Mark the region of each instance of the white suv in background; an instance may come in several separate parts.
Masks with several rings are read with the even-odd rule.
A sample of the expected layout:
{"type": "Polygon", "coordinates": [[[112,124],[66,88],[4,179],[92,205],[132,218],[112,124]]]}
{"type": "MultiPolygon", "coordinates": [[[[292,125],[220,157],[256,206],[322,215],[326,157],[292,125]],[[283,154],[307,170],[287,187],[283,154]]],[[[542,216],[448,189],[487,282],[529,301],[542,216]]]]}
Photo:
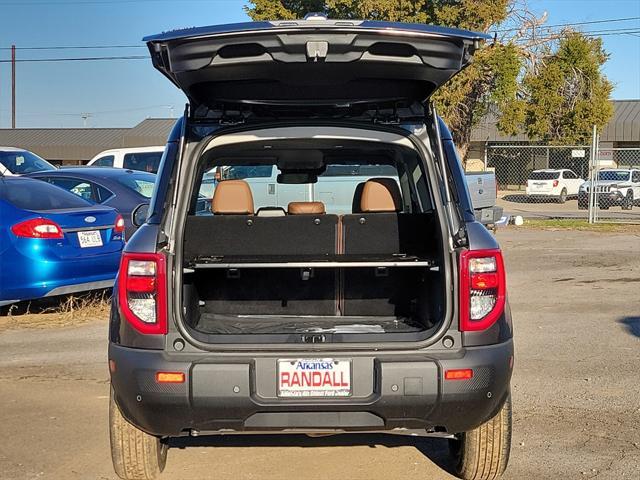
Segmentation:
{"type": "Polygon", "coordinates": [[[153,173],[157,173],[161,158],[164,152],[164,146],[147,147],[125,148],[106,150],[98,154],[88,162],[88,166],[100,166],[122,168],[143,171],[153,173]]]}
{"type": "Polygon", "coordinates": [[[535,170],[530,173],[526,188],[526,195],[532,199],[543,198],[554,198],[560,203],[565,203],[568,197],[577,197],[580,186],[584,183],[584,179],[580,178],[572,171],[568,169],[546,169],[542,170],[535,170]]]}

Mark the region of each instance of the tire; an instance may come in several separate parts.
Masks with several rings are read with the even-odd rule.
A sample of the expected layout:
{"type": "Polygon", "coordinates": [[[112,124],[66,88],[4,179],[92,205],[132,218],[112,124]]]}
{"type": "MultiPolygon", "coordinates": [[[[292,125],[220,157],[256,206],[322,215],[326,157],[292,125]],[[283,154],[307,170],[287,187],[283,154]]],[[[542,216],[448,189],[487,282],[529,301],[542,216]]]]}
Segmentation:
{"type": "Polygon", "coordinates": [[[559,204],[563,204],[566,202],[567,198],[567,190],[564,188],[563,188],[557,200],[559,204]]]}
{"type": "Polygon", "coordinates": [[[161,442],[159,438],[148,434],[134,426],[125,419],[115,401],[112,388],[110,399],[109,417],[111,453],[114,470],[119,477],[126,480],[149,480],[154,479],[164,470],[167,456],[167,446],[161,442]]]}
{"type": "Polygon", "coordinates": [[[491,480],[499,478],[504,472],[507,466],[510,454],[512,431],[512,407],[510,393],[503,406],[496,416],[473,430],[457,435],[455,440],[450,441],[451,452],[455,461],[455,475],[464,480],[491,480]]]}
{"type": "Polygon", "coordinates": [[[629,191],[623,201],[622,205],[622,209],[625,210],[631,210],[633,209],[634,201],[633,192],[629,191]]]}

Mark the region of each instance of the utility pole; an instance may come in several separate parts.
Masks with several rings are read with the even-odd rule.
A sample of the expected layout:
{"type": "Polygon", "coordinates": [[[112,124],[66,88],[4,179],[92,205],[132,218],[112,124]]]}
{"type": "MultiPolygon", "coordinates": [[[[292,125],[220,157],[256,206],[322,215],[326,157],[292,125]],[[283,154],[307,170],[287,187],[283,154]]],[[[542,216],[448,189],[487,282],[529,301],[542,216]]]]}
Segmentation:
{"type": "Polygon", "coordinates": [[[11,50],[12,79],[12,129],[16,129],[16,55],[15,53],[16,49],[15,45],[12,45],[11,50]]]}
{"type": "Polygon", "coordinates": [[[88,127],[88,119],[92,117],[92,114],[90,113],[81,113],[81,117],[83,120],[83,127],[86,128],[88,127]]]}

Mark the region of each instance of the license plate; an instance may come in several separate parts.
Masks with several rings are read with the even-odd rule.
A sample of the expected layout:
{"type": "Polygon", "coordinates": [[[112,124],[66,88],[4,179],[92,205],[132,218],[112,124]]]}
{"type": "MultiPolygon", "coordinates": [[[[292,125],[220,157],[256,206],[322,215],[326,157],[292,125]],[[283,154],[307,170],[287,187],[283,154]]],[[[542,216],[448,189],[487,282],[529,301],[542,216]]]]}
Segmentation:
{"type": "Polygon", "coordinates": [[[345,397],[351,395],[351,360],[325,359],[284,359],[278,360],[277,377],[277,392],[279,397],[345,397]]]}
{"type": "Polygon", "coordinates": [[[78,232],[78,237],[79,243],[81,248],[94,247],[102,246],[103,244],[100,232],[96,230],[97,231],[82,231],[78,232]]]}

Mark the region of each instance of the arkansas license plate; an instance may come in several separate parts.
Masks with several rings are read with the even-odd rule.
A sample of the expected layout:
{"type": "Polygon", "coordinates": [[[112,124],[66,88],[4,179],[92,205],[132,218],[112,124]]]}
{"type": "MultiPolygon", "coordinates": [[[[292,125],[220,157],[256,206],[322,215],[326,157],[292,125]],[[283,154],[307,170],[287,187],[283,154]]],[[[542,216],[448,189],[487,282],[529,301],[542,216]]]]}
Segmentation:
{"type": "Polygon", "coordinates": [[[79,243],[81,248],[94,247],[102,246],[103,244],[101,236],[99,231],[78,231],[78,237],[79,243]]]}
{"type": "Polygon", "coordinates": [[[351,395],[351,360],[325,359],[293,359],[291,360],[278,360],[277,377],[277,391],[279,397],[345,397],[351,395]]]}

